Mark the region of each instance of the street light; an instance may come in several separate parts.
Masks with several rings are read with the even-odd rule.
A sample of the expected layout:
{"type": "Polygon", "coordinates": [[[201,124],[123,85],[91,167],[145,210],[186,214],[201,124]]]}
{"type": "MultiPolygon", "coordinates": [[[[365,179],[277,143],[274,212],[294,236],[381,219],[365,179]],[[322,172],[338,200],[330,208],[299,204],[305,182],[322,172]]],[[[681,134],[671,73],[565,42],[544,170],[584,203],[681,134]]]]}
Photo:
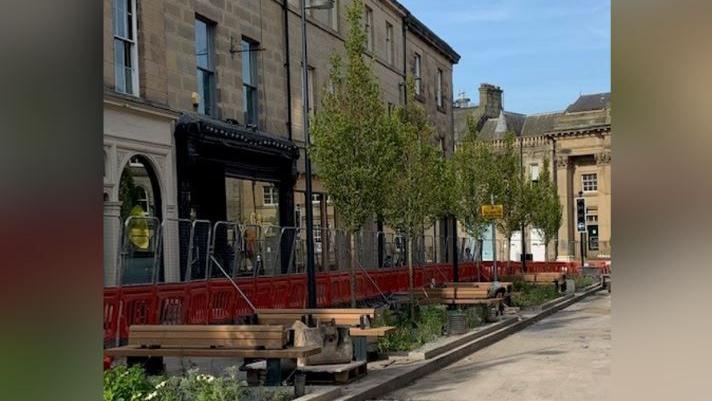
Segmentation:
{"type": "Polygon", "coordinates": [[[306,263],[307,283],[307,300],[308,308],[317,308],[316,289],[316,280],[314,254],[313,227],[312,182],[311,163],[308,151],[310,146],[309,122],[308,69],[307,43],[306,14],[306,9],[330,9],[334,7],[334,0],[311,0],[309,6],[306,5],[307,0],[301,0],[302,59],[302,92],[303,114],[303,129],[305,140],[305,187],[306,237],[307,259],[306,263]]]}

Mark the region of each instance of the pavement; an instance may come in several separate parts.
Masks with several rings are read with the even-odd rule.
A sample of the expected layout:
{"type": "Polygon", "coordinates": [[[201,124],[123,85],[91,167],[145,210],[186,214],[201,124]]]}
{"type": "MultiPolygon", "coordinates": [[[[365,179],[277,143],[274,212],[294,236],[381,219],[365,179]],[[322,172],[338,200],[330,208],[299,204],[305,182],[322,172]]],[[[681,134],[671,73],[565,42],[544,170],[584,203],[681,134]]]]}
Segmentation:
{"type": "Polygon", "coordinates": [[[603,401],[609,399],[610,371],[611,332],[610,295],[605,291],[600,291],[527,328],[469,356],[451,365],[422,378],[407,387],[380,397],[379,400],[406,401],[469,401],[473,400],[520,401],[603,401]]]}

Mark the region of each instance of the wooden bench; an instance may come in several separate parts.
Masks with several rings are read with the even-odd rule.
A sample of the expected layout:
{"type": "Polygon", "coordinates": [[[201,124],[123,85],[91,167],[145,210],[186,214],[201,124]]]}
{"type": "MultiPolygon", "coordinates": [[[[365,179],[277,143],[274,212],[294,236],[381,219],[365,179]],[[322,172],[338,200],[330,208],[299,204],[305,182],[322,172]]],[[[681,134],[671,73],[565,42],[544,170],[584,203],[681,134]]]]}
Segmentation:
{"type": "Polygon", "coordinates": [[[296,321],[308,322],[310,317],[315,322],[329,322],[333,320],[337,325],[351,326],[349,334],[352,338],[355,360],[359,361],[367,359],[368,337],[382,337],[396,329],[391,326],[375,328],[370,327],[371,321],[375,318],[376,308],[320,308],[318,309],[257,309],[256,314],[260,324],[280,324],[288,328],[296,321]]]}
{"type": "MultiPolygon", "coordinates": [[[[493,285],[493,282],[449,282],[444,284],[446,288],[480,288],[491,289],[493,285]]],[[[503,288],[505,294],[510,294],[513,290],[513,284],[510,282],[498,282],[499,288],[503,288]]]]}
{"type": "Polygon", "coordinates": [[[541,285],[545,285],[554,284],[558,290],[564,287],[566,277],[565,273],[549,272],[545,272],[543,273],[523,273],[520,277],[523,281],[532,284],[541,285]]]}
{"type": "Polygon", "coordinates": [[[337,325],[354,326],[369,326],[371,321],[374,317],[376,312],[376,308],[324,308],[322,309],[257,309],[256,314],[260,324],[278,324],[287,327],[291,326],[295,321],[305,319],[310,316],[315,321],[324,322],[328,322],[333,319],[337,325]]]}
{"type": "Polygon", "coordinates": [[[285,348],[287,337],[283,326],[279,325],[135,325],[130,327],[128,345],[105,350],[105,354],[112,357],[141,358],[159,358],[159,363],[163,357],[220,357],[266,359],[267,369],[267,385],[276,386],[281,384],[281,359],[296,359],[321,353],[321,347],[297,347],[285,348]]]}
{"type": "Polygon", "coordinates": [[[443,288],[426,288],[425,291],[429,299],[429,303],[437,303],[449,305],[484,305],[488,307],[495,307],[498,314],[502,313],[504,305],[504,297],[490,297],[490,292],[488,287],[445,287],[443,288]]]}

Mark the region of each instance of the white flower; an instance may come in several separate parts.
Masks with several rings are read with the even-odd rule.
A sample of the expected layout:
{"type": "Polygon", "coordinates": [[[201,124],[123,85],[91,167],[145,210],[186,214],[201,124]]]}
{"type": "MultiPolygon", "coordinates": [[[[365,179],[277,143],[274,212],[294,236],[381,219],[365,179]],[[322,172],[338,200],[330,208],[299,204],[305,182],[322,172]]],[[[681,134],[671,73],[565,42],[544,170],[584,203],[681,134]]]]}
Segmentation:
{"type": "Polygon", "coordinates": [[[204,381],[209,383],[213,381],[216,378],[213,376],[205,374],[201,374],[196,377],[196,380],[200,381],[204,381]]]}
{"type": "Polygon", "coordinates": [[[143,399],[147,401],[148,401],[154,398],[158,395],[158,392],[156,391],[152,391],[154,392],[149,393],[146,398],[143,399]]]}
{"type": "Polygon", "coordinates": [[[168,380],[165,380],[161,382],[156,385],[155,388],[158,389],[165,387],[166,383],[167,385],[168,380]]]}

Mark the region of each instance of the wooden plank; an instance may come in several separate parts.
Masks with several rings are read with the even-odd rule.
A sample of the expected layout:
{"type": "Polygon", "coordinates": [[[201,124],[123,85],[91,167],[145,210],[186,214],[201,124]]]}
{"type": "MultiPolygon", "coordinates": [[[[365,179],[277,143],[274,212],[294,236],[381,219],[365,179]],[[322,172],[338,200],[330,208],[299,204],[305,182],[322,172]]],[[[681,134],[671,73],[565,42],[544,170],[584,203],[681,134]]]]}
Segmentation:
{"type": "Polygon", "coordinates": [[[375,314],[376,310],[375,308],[318,308],[314,309],[257,309],[256,314],[282,314],[286,313],[309,314],[322,314],[326,313],[331,314],[346,314],[369,315],[375,314]]]}
{"type": "Polygon", "coordinates": [[[382,327],[368,328],[365,329],[357,328],[350,328],[348,333],[352,336],[380,337],[384,336],[395,331],[397,327],[387,326],[382,327]]]}
{"type": "Polygon", "coordinates": [[[284,330],[275,332],[274,331],[266,332],[219,332],[207,331],[209,332],[193,331],[171,332],[170,331],[160,332],[153,331],[149,332],[138,332],[132,331],[128,337],[138,339],[175,339],[184,338],[203,339],[207,340],[212,339],[231,340],[250,339],[280,339],[284,338],[284,330]]]}
{"type": "Polygon", "coordinates": [[[215,347],[249,349],[253,348],[280,349],[284,347],[285,341],[280,340],[256,340],[252,339],[240,340],[216,340],[194,339],[163,339],[157,340],[144,339],[140,340],[129,340],[129,345],[133,345],[151,347],[162,347],[205,348],[215,347]]]}
{"type": "Polygon", "coordinates": [[[124,346],[122,347],[108,349],[104,351],[106,355],[117,357],[125,357],[129,356],[144,357],[156,356],[173,357],[222,357],[245,358],[266,358],[294,359],[306,357],[317,354],[321,352],[321,348],[317,346],[296,347],[283,349],[271,350],[240,349],[232,348],[219,348],[215,349],[205,348],[166,348],[154,349],[142,348],[135,346],[124,346]]]}
{"type": "Polygon", "coordinates": [[[261,332],[268,331],[273,331],[278,332],[284,329],[278,325],[133,325],[129,327],[131,331],[165,331],[167,330],[175,332],[180,331],[216,331],[220,332],[229,331],[261,332]]]}

